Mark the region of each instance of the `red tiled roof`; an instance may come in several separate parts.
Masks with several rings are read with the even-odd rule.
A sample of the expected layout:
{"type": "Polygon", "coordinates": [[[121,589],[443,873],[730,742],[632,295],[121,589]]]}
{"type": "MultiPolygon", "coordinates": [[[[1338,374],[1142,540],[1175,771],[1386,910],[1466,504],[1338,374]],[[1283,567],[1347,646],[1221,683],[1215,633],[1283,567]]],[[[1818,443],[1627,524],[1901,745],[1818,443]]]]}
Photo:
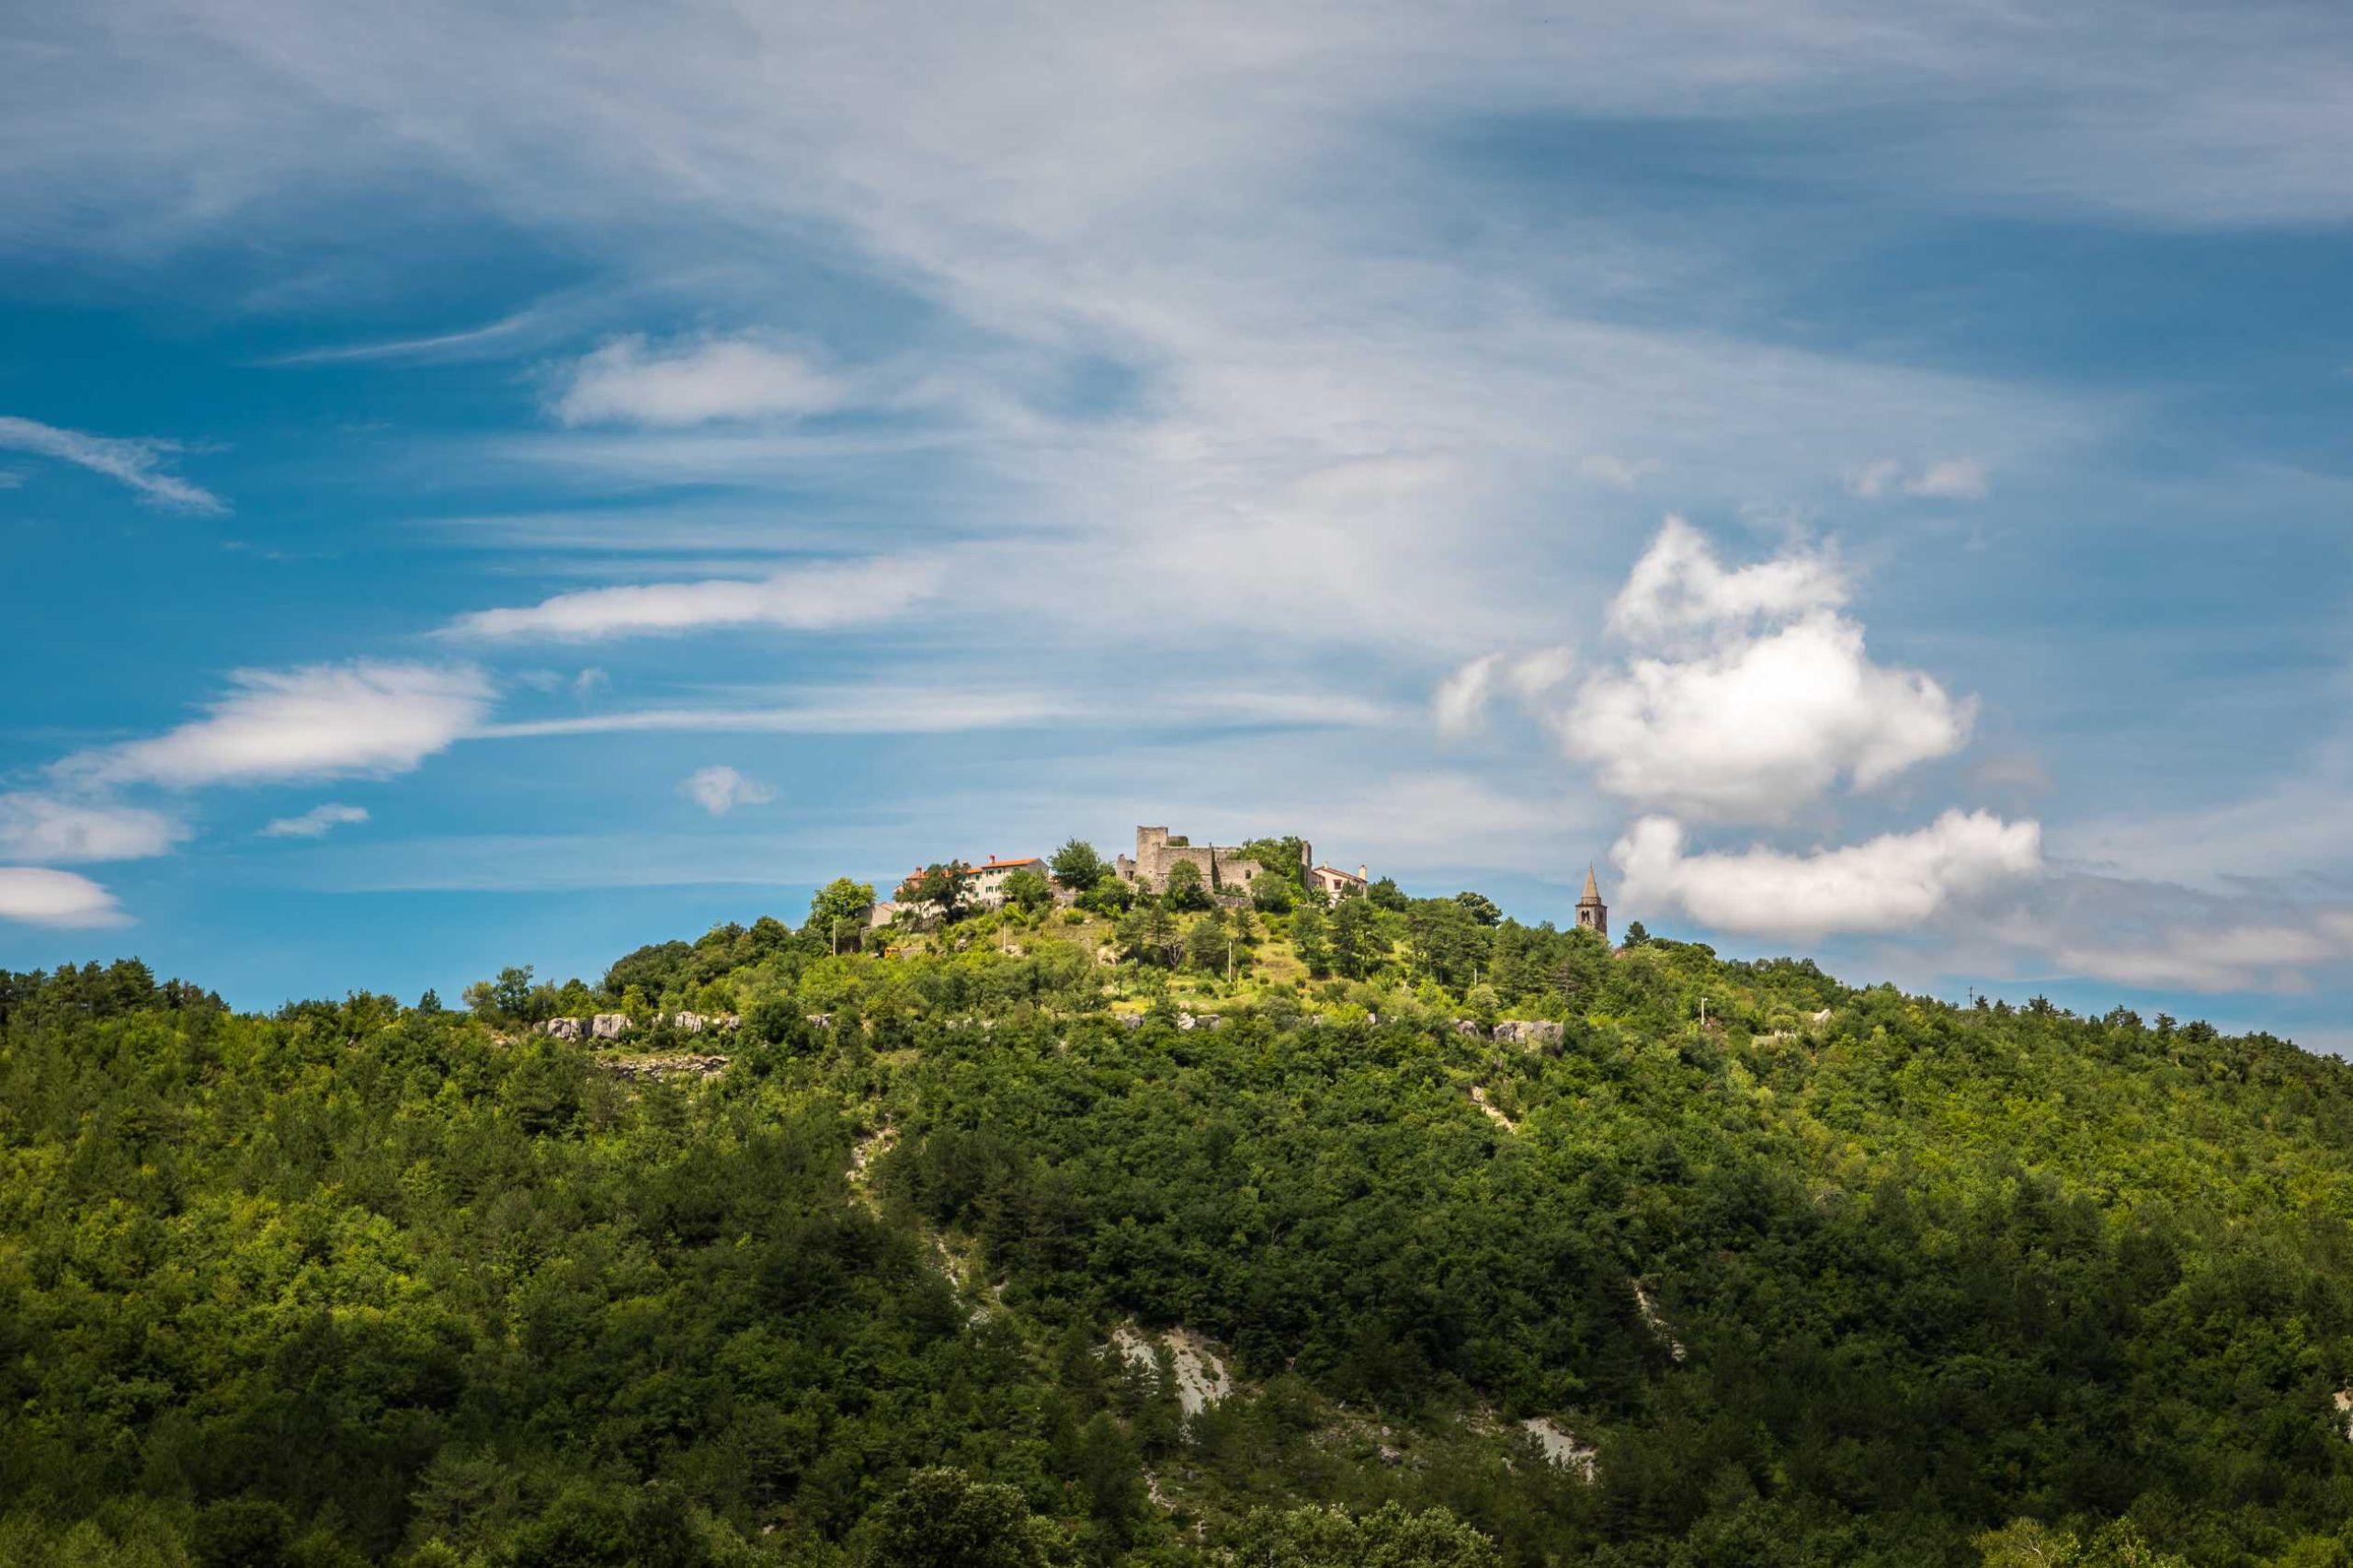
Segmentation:
{"type": "Polygon", "coordinates": [[[1041,867],[1046,864],[1040,858],[1032,857],[1007,860],[991,859],[979,865],[968,867],[966,874],[972,875],[994,869],[1011,869],[1030,867],[1041,867]]]}

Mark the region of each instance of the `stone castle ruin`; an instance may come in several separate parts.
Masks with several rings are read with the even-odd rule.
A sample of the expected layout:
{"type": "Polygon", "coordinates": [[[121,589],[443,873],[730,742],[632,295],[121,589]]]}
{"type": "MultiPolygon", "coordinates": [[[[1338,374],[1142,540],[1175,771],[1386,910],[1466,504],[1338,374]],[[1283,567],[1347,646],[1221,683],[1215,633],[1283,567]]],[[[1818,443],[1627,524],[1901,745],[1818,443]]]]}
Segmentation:
{"type": "MultiPolygon", "coordinates": [[[[1190,862],[1199,870],[1204,887],[1216,896],[1246,894],[1251,882],[1267,869],[1237,846],[1192,846],[1187,836],[1172,835],[1165,826],[1137,826],[1135,854],[1119,856],[1113,864],[1119,877],[1150,892],[1165,890],[1170,871],[1179,862],[1190,862]]],[[[1302,843],[1301,868],[1303,881],[1313,866],[1312,849],[1302,843]]]]}
{"type": "MultiPolygon", "coordinates": [[[[1236,846],[1193,846],[1186,836],[1173,835],[1164,826],[1138,826],[1134,854],[1117,856],[1113,865],[1118,876],[1147,892],[1165,891],[1170,870],[1181,861],[1195,865],[1211,896],[1229,903],[1246,899],[1251,883],[1268,869],[1236,846]]],[[[1298,883],[1310,893],[1319,893],[1329,903],[1366,893],[1370,887],[1369,868],[1361,865],[1353,872],[1314,862],[1312,845],[1301,840],[1298,883]]]]}

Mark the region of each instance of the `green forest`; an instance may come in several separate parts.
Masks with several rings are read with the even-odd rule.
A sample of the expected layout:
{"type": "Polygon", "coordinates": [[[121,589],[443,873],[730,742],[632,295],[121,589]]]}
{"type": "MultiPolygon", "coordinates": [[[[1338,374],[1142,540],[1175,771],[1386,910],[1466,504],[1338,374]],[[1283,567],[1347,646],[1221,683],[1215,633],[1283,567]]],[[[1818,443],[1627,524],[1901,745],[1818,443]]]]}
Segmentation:
{"type": "Polygon", "coordinates": [[[2118,1011],[2081,1017],[2040,999],[1961,1006],[1835,980],[1803,959],[1731,962],[1700,944],[1519,925],[1479,894],[1414,899],[1386,881],[1332,908],[1270,876],[1244,903],[1191,883],[1139,894],[1075,843],[994,911],[961,908],[956,866],[931,869],[926,918],[868,927],[873,889],[835,882],[805,913],[640,948],[592,979],[497,969],[453,1006],[358,992],[249,1015],[131,960],[0,977],[0,1562],[20,1564],[752,1565],[1465,1568],[1781,1564],[2353,1565],[2353,1069],[2277,1039],[2118,1011]],[[617,1039],[551,1021],[627,1016],[617,1039]]]}

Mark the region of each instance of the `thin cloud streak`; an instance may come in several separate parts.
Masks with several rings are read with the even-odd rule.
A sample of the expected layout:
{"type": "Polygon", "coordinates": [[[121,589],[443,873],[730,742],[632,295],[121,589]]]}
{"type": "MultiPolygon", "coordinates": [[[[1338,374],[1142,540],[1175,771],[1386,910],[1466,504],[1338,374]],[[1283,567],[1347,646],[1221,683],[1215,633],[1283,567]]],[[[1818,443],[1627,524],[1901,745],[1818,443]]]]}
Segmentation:
{"type": "Polygon", "coordinates": [[[832,631],[892,619],[933,594],[941,585],[946,568],[935,559],[880,559],[802,567],[757,580],[719,579],[616,586],[557,595],[532,606],[472,611],[446,626],[439,635],[457,640],[504,641],[529,639],[579,641],[756,626],[792,631],[832,631]]]}
{"type": "Polygon", "coordinates": [[[535,307],[515,312],[481,326],[447,333],[369,343],[324,347],[285,354],[256,361],[261,368],[298,368],[320,365],[460,358],[485,347],[506,345],[529,335],[548,324],[547,313],[535,307]]]}
{"type": "Polygon", "coordinates": [[[849,390],[802,355],[750,339],[712,338],[665,348],[653,348],[642,336],[631,336],[607,344],[569,367],[567,386],[552,405],[556,416],[567,425],[614,423],[665,427],[766,417],[794,418],[835,409],[848,401],[849,390]]]}
{"type": "Polygon", "coordinates": [[[226,513],[227,506],[210,492],[165,471],[166,459],[182,449],[176,442],[150,438],[108,437],[53,426],[17,416],[0,416],[0,449],[17,450],[67,462],[121,483],[154,505],[203,514],[226,513]]]}
{"type": "Polygon", "coordinates": [[[1245,689],[1141,694],[1123,699],[1092,698],[1039,690],[872,687],[814,691],[803,700],[782,704],[654,708],[486,724],[470,733],[473,739],[521,739],[629,733],[927,733],[1131,722],[1138,711],[1149,711],[1161,727],[1377,728],[1404,726],[1412,715],[1402,708],[1340,694],[1245,689]]]}
{"type": "Polygon", "coordinates": [[[349,804],[324,803],[296,816],[274,820],[256,832],[259,837],[314,839],[322,837],[338,826],[365,824],[371,814],[363,807],[349,804]]]}

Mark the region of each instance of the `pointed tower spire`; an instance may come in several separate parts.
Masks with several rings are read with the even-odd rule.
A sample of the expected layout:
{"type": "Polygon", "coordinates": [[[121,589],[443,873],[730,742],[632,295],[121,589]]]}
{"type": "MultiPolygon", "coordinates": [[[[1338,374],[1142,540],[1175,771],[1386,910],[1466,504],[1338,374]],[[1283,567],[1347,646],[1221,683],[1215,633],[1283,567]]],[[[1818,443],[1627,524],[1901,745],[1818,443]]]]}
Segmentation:
{"type": "Polygon", "coordinates": [[[1606,937],[1608,934],[1608,912],[1600,895],[1594,869],[1589,864],[1582,895],[1576,906],[1576,925],[1581,928],[1590,929],[1606,937]]]}

